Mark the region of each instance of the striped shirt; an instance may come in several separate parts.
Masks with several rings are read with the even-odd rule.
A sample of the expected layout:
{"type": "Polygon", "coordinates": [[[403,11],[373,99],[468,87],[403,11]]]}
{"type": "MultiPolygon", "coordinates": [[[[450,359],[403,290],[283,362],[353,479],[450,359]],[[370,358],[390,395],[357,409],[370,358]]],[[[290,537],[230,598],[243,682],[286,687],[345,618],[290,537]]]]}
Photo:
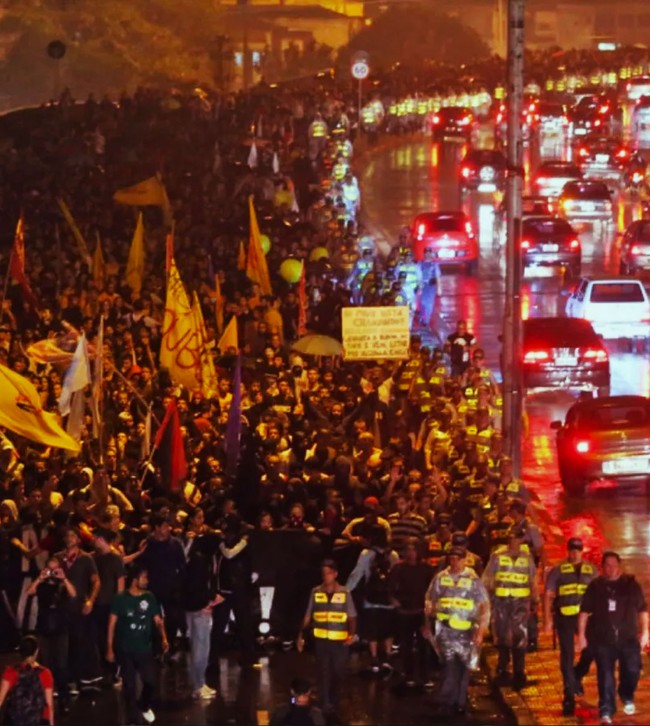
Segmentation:
{"type": "Polygon", "coordinates": [[[401,557],[404,557],[407,542],[409,538],[414,537],[422,541],[427,533],[428,527],[426,520],[421,516],[413,512],[409,512],[402,514],[395,512],[388,516],[388,521],[390,525],[392,536],[391,544],[401,557]]]}

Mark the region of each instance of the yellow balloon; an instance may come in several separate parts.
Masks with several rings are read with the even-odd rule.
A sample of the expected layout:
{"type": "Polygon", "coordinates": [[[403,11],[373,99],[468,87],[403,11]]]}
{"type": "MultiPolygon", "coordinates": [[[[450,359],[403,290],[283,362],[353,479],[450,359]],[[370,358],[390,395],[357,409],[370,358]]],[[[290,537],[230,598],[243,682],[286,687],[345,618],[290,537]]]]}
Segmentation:
{"type": "Polygon", "coordinates": [[[264,234],[260,234],[260,241],[261,247],[265,255],[267,255],[271,247],[271,241],[268,236],[264,234]]]}
{"type": "Polygon", "coordinates": [[[301,276],[302,266],[301,261],[293,258],[290,258],[283,261],[281,264],[279,272],[281,277],[287,282],[293,284],[299,282],[301,276]]]}
{"type": "Polygon", "coordinates": [[[315,262],[321,259],[325,259],[329,258],[329,253],[325,247],[317,247],[312,250],[309,256],[309,259],[311,262],[315,262]]]}

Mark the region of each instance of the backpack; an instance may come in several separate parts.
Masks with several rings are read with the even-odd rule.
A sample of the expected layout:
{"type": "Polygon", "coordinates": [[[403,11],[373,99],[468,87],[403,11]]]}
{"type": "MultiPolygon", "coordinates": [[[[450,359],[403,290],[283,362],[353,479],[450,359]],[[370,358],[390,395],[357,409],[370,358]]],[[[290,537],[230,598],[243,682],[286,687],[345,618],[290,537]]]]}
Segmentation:
{"type": "Polygon", "coordinates": [[[365,599],[369,604],[380,605],[390,605],[390,600],[388,582],[388,576],[391,568],[390,555],[389,551],[383,552],[375,551],[375,556],[371,566],[370,572],[366,582],[365,593],[365,599]]]}
{"type": "Polygon", "coordinates": [[[9,723],[13,726],[37,726],[41,723],[43,711],[46,704],[45,699],[45,693],[40,678],[41,667],[20,667],[18,671],[19,675],[17,683],[11,690],[7,705],[6,715],[9,723]]]}

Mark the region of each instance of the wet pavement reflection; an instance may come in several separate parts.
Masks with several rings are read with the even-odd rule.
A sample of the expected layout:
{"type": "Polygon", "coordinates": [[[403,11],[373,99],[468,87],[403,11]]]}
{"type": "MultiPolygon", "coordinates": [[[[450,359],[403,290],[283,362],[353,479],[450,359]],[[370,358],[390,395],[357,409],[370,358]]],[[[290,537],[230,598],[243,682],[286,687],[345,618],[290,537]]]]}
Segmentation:
{"type": "MultiPolygon", "coordinates": [[[[484,348],[490,366],[498,367],[504,298],[504,276],[503,251],[495,242],[493,227],[495,200],[493,195],[472,194],[462,200],[458,192],[458,164],[467,149],[464,145],[451,142],[436,144],[427,141],[405,142],[402,146],[377,154],[367,166],[361,177],[365,218],[367,225],[390,245],[400,227],[408,225],[417,212],[461,208],[468,212],[479,234],[481,257],[479,273],[474,279],[460,272],[443,274],[436,328],[442,338],[452,331],[458,318],[466,318],[484,348]]],[[[554,433],[549,426],[552,420],[562,419],[575,397],[565,392],[530,395],[525,403],[531,425],[525,447],[525,481],[538,492],[552,519],[565,535],[582,535],[596,559],[604,547],[614,548],[625,558],[627,567],[650,591],[650,574],[647,555],[650,550],[649,500],[644,485],[618,485],[610,481],[591,485],[582,499],[566,498],[559,480],[554,433]]],[[[606,273],[617,274],[619,267],[618,248],[621,234],[629,223],[641,216],[640,206],[619,194],[615,199],[614,222],[608,225],[588,225],[578,229],[583,251],[583,274],[606,273]]],[[[646,353],[630,351],[623,343],[607,342],[611,367],[611,392],[650,395],[650,356],[646,353]]],[[[573,283],[559,276],[531,277],[526,275],[522,289],[522,312],[525,317],[562,314],[573,283]]],[[[569,145],[560,141],[526,149],[526,166],[529,180],[540,159],[567,158],[569,145]]]]}

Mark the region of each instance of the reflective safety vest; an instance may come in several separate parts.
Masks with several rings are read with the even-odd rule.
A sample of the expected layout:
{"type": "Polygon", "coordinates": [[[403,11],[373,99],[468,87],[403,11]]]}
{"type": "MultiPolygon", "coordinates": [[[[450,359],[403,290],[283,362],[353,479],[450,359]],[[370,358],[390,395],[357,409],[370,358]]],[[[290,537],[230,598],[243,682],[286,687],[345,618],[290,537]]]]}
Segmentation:
{"type": "Polygon", "coordinates": [[[555,602],[555,606],[560,614],[564,616],[574,616],[579,613],[581,601],[589,583],[596,575],[595,568],[589,563],[583,562],[576,566],[567,561],[558,565],[560,571],[555,602]]]}
{"type": "Polygon", "coordinates": [[[436,620],[455,630],[464,631],[470,630],[474,624],[472,619],[477,609],[477,604],[472,592],[477,578],[475,574],[466,567],[456,579],[446,570],[439,574],[440,594],[436,602],[436,620]]]}
{"type": "Polygon", "coordinates": [[[509,531],[514,521],[507,515],[499,519],[498,513],[495,511],[488,515],[487,519],[486,534],[491,554],[496,550],[507,545],[509,540],[509,531]]]}
{"type": "Polygon", "coordinates": [[[491,441],[494,431],[490,426],[489,428],[478,431],[476,435],[477,449],[479,453],[486,453],[490,450],[491,441]]]}
{"type": "Polygon", "coordinates": [[[408,391],[414,378],[421,367],[421,362],[419,358],[411,358],[407,363],[400,376],[398,386],[398,390],[403,391],[408,391]]]}
{"type": "Polygon", "coordinates": [[[322,138],[326,136],[328,132],[327,124],[323,121],[315,120],[311,125],[310,130],[310,134],[312,138],[322,138]]]}
{"type": "Polygon", "coordinates": [[[530,578],[531,554],[522,551],[514,558],[509,553],[498,554],[498,568],[495,574],[495,597],[500,598],[528,598],[531,594],[531,582],[530,578]]]}
{"type": "Polygon", "coordinates": [[[334,641],[346,641],[349,635],[348,624],[348,592],[344,590],[334,592],[330,596],[326,592],[315,590],[313,594],[312,619],[313,625],[313,634],[315,638],[334,641]]]}
{"type": "Polygon", "coordinates": [[[513,479],[506,486],[502,486],[501,488],[505,495],[509,498],[525,498],[526,490],[522,482],[513,479]]]}

